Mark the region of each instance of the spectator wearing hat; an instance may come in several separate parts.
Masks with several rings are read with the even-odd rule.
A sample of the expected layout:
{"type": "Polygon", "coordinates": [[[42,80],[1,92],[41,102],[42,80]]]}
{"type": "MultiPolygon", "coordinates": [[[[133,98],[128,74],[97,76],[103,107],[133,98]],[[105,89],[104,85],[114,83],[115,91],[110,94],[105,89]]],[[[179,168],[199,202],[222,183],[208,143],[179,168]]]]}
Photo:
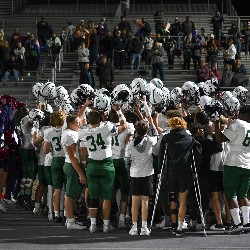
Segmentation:
{"type": "Polygon", "coordinates": [[[180,22],[178,17],[175,17],[174,24],[173,22],[170,28],[170,32],[171,36],[175,39],[177,44],[176,44],[178,49],[182,48],[181,47],[180,42],[181,42],[182,26],[180,22]]]}
{"type": "Polygon", "coordinates": [[[235,23],[233,23],[231,27],[228,31],[228,36],[233,39],[233,42],[236,48],[238,57],[240,57],[241,53],[241,35],[242,35],[240,30],[237,28],[235,23]]]}
{"type": "Polygon", "coordinates": [[[220,41],[221,42],[222,29],[223,25],[224,19],[219,10],[216,10],[214,15],[211,20],[211,22],[213,25],[213,34],[215,35],[216,39],[220,41]]]}
{"type": "Polygon", "coordinates": [[[250,52],[250,22],[248,22],[245,28],[242,33],[242,35],[244,35],[245,51],[245,55],[247,60],[247,57],[250,52]]]}
{"type": "Polygon", "coordinates": [[[182,26],[183,36],[185,37],[188,33],[192,33],[193,30],[195,30],[195,25],[193,21],[191,21],[189,16],[186,16],[186,19],[183,23],[182,21],[182,26]]]}

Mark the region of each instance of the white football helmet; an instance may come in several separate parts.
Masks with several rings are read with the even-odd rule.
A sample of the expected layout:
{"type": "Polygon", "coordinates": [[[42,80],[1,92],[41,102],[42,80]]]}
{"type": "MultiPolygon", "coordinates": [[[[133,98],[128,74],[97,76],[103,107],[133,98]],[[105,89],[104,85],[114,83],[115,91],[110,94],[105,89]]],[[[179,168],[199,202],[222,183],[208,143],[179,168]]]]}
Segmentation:
{"type": "Polygon", "coordinates": [[[223,107],[222,103],[217,100],[213,99],[212,100],[204,105],[204,110],[207,115],[207,116],[211,118],[216,112],[220,115],[223,113],[223,107]]]}
{"type": "Polygon", "coordinates": [[[71,114],[74,112],[74,108],[70,105],[72,104],[66,103],[62,103],[61,108],[67,115],[71,114]]]}
{"type": "Polygon", "coordinates": [[[94,107],[98,109],[98,110],[105,111],[110,109],[111,105],[110,99],[107,95],[103,94],[99,94],[95,96],[94,101],[94,107]]]}
{"type": "Polygon", "coordinates": [[[139,94],[137,93],[144,95],[148,95],[149,93],[149,89],[148,84],[146,80],[142,78],[135,78],[130,85],[131,91],[135,94],[139,94]]]}
{"type": "Polygon", "coordinates": [[[159,88],[156,88],[151,92],[150,97],[150,103],[153,105],[157,105],[164,106],[164,105],[166,102],[166,96],[164,92],[159,88]]]}
{"type": "Polygon", "coordinates": [[[148,82],[148,90],[150,94],[156,87],[156,85],[150,82],[149,84],[148,82]]]}
{"type": "Polygon", "coordinates": [[[41,121],[44,117],[44,112],[39,109],[33,109],[29,111],[29,115],[28,115],[30,119],[30,120],[35,121],[41,121]]]}
{"type": "Polygon", "coordinates": [[[102,89],[97,89],[95,93],[95,95],[104,94],[108,96],[110,96],[110,94],[109,90],[108,90],[105,88],[100,88],[102,89]]]}
{"type": "Polygon", "coordinates": [[[66,87],[60,86],[57,87],[56,86],[52,92],[53,99],[57,99],[56,98],[58,99],[65,100],[69,99],[69,95],[67,89],[64,88],[66,87]]]}
{"type": "Polygon", "coordinates": [[[240,102],[245,103],[247,99],[247,95],[248,89],[247,89],[242,86],[239,86],[234,89],[232,95],[233,93],[233,96],[237,98],[240,102]]]}
{"type": "Polygon", "coordinates": [[[199,103],[202,109],[204,110],[204,106],[207,104],[208,105],[210,105],[213,99],[211,97],[204,95],[205,96],[201,96],[200,99],[200,103],[199,103]]]}
{"type": "Polygon", "coordinates": [[[199,88],[196,83],[195,83],[191,81],[188,81],[184,83],[182,87],[182,102],[188,104],[198,104],[200,100],[200,95],[199,88]]]}
{"type": "Polygon", "coordinates": [[[204,94],[209,96],[214,97],[216,95],[217,89],[216,87],[211,80],[207,80],[204,84],[203,89],[204,94]]]}
{"type": "Polygon", "coordinates": [[[149,82],[155,85],[156,87],[161,89],[162,87],[163,89],[164,84],[163,83],[160,79],[156,78],[154,78],[149,82]]]}
{"type": "Polygon", "coordinates": [[[233,115],[233,113],[237,113],[240,109],[240,104],[239,100],[235,97],[231,97],[227,99],[224,102],[224,108],[227,114],[229,115],[233,115]]]}
{"type": "Polygon", "coordinates": [[[179,87],[175,87],[175,88],[171,90],[170,95],[170,105],[175,106],[179,104],[180,102],[181,104],[182,94],[182,89],[179,87]]]}
{"type": "Polygon", "coordinates": [[[40,90],[40,94],[46,99],[53,99],[53,94],[52,96],[53,91],[55,88],[55,84],[53,82],[49,82],[49,81],[43,85],[40,90]]]}
{"type": "Polygon", "coordinates": [[[126,84],[120,84],[116,86],[113,90],[111,94],[111,101],[115,104],[123,104],[121,103],[125,102],[129,100],[130,93],[130,90],[126,84]]]}
{"type": "Polygon", "coordinates": [[[84,104],[86,101],[86,99],[90,99],[93,100],[95,95],[94,89],[89,85],[87,84],[82,84],[76,89],[78,89],[77,94],[79,100],[81,104],[84,104]]]}
{"type": "Polygon", "coordinates": [[[40,94],[40,90],[44,84],[40,82],[36,82],[38,83],[34,83],[36,84],[32,86],[32,92],[36,99],[37,97],[37,100],[40,94]]]}

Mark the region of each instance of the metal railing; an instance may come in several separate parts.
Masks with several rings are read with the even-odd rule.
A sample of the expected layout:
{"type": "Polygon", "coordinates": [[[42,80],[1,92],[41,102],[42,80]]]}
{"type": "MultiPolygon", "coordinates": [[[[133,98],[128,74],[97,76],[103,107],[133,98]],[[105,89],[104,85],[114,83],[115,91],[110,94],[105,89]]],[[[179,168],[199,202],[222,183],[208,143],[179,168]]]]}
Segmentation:
{"type": "Polygon", "coordinates": [[[50,77],[52,82],[56,83],[57,81],[57,72],[60,72],[61,70],[61,66],[64,59],[64,51],[63,46],[60,50],[60,51],[57,55],[53,66],[51,70],[51,77],[50,77]]]}

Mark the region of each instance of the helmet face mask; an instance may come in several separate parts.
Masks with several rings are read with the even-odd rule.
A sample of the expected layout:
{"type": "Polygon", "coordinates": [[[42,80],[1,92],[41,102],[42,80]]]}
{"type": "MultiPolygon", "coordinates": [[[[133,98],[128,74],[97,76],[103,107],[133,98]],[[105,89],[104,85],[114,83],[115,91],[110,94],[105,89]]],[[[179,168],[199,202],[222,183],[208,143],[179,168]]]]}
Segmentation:
{"type": "Polygon", "coordinates": [[[94,107],[101,111],[106,111],[110,109],[111,107],[110,103],[110,99],[107,95],[103,94],[98,94],[100,95],[96,95],[94,99],[94,107]]]}
{"type": "Polygon", "coordinates": [[[121,105],[123,103],[128,101],[130,96],[130,90],[127,85],[123,84],[120,84],[116,86],[113,90],[111,94],[111,99],[113,104],[117,104],[121,105]]]}
{"type": "Polygon", "coordinates": [[[245,103],[247,99],[247,96],[248,90],[242,86],[240,86],[236,87],[233,91],[233,96],[237,98],[240,102],[241,103],[245,103]]]}
{"type": "Polygon", "coordinates": [[[206,103],[204,106],[204,110],[207,115],[207,116],[211,118],[213,114],[215,114],[217,111],[220,116],[223,112],[223,107],[222,103],[221,103],[217,100],[213,100],[215,99],[211,100],[211,102],[206,103]]]}
{"type": "Polygon", "coordinates": [[[230,97],[229,99],[225,100],[224,104],[225,112],[230,116],[234,115],[234,114],[239,112],[240,108],[240,104],[239,100],[235,97],[230,97]]]}
{"type": "Polygon", "coordinates": [[[28,115],[30,119],[30,120],[35,121],[42,121],[40,120],[44,119],[45,115],[44,117],[44,112],[39,109],[33,109],[29,111],[29,115],[28,115]]]}

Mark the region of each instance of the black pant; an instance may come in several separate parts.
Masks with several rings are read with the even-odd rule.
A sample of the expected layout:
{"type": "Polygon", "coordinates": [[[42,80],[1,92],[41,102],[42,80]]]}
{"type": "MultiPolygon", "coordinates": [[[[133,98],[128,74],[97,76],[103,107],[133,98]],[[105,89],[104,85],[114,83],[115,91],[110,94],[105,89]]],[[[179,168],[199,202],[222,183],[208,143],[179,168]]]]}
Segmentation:
{"type": "Polygon", "coordinates": [[[114,65],[116,69],[118,69],[123,70],[123,69],[125,62],[125,51],[114,51],[114,65]]]}

